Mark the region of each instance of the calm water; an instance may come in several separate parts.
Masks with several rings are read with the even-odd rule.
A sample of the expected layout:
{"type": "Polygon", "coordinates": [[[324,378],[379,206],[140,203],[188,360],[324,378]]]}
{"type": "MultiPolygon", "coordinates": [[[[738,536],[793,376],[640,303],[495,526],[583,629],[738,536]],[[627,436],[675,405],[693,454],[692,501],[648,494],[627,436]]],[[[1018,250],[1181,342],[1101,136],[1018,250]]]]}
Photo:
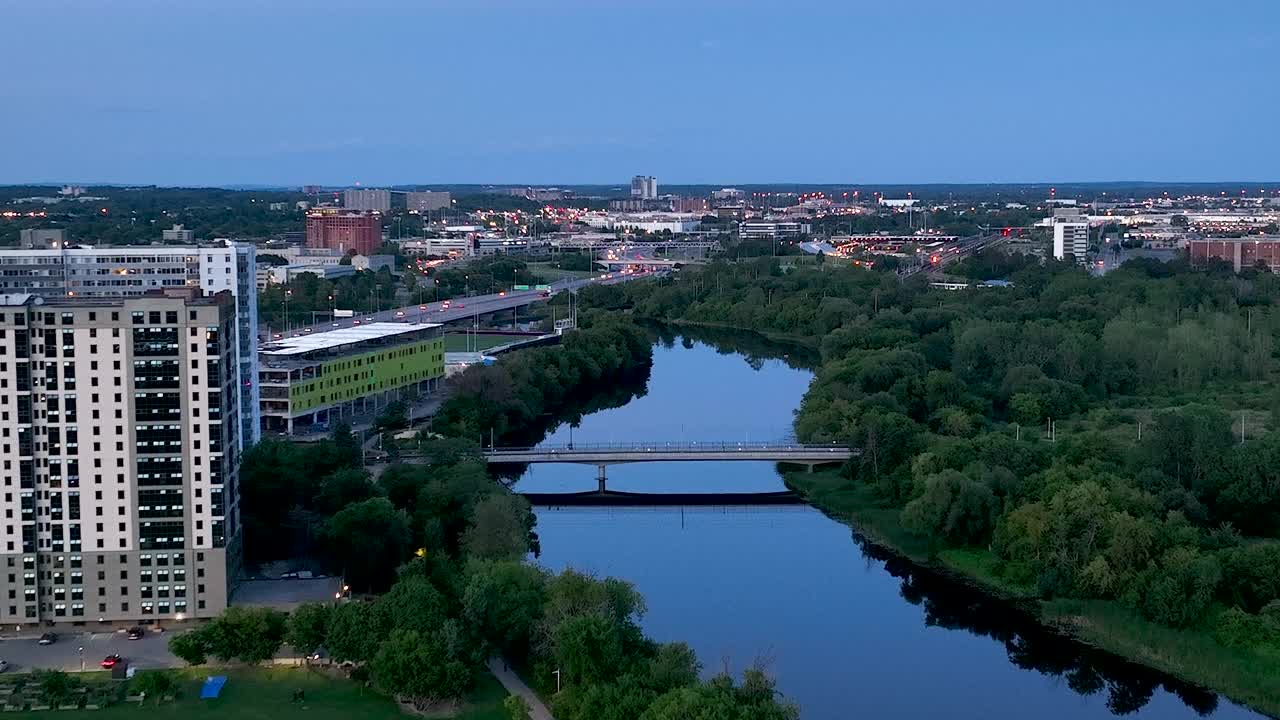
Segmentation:
{"type": "MultiPolygon", "coordinates": [[[[848,528],[807,507],[780,508],[574,509],[537,508],[544,564],[553,569],[571,567],[630,580],[649,603],[643,626],[658,641],[688,641],[710,672],[727,665],[736,671],[760,658],[768,662],[782,692],[801,706],[804,720],[844,720],[850,718],[1106,718],[1121,714],[1142,718],[1257,718],[1261,716],[1164,677],[1048,635],[1004,607],[863,546],[848,528]]],[[[744,356],[683,338],[657,347],[647,393],[624,406],[587,415],[572,433],[574,442],[649,440],[774,440],[789,436],[792,415],[812,375],[781,360],[744,356]]],[[[609,487],[636,492],[783,489],[772,463],[652,463],[609,467],[609,487]]],[[[544,492],[594,489],[595,467],[536,465],[518,481],[518,489],[544,492]]],[[[546,438],[547,445],[568,442],[571,429],[562,426],[546,438]]]]}

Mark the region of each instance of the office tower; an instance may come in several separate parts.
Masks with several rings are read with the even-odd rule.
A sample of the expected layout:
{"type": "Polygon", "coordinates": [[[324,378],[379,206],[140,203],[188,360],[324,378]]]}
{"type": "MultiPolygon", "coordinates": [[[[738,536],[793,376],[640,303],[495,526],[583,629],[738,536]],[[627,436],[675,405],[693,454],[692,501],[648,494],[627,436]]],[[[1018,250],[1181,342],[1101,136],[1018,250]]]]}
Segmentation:
{"type": "Polygon", "coordinates": [[[1076,208],[1060,208],[1054,210],[1053,223],[1053,254],[1056,259],[1064,259],[1067,254],[1073,255],[1077,263],[1086,263],[1089,237],[1089,228],[1087,220],[1076,208]]]}
{"type": "Polygon", "coordinates": [[[452,205],[450,192],[426,191],[406,193],[406,207],[408,211],[422,214],[448,208],[452,205]]]}
{"type": "Polygon", "coordinates": [[[657,181],[655,177],[651,176],[633,176],[631,183],[631,197],[641,199],[656,199],[658,194],[657,189],[657,181]]]}
{"type": "Polygon", "coordinates": [[[328,248],[345,252],[353,250],[358,254],[371,256],[382,243],[382,234],[381,215],[374,213],[357,213],[335,208],[316,208],[306,215],[306,237],[305,246],[309,248],[328,248]]]}
{"type": "Polygon", "coordinates": [[[240,568],[237,478],[239,456],[235,353],[236,301],[229,291],[206,297],[195,287],[152,291],[136,297],[41,297],[27,293],[0,295],[0,434],[3,457],[3,569],[0,573],[0,623],[13,627],[46,623],[128,623],[215,616],[226,607],[229,581],[240,568]]]}
{"type": "Polygon", "coordinates": [[[64,243],[58,249],[0,249],[0,293],[30,293],[43,298],[134,296],[150,290],[189,287],[198,288],[209,294],[230,290],[236,301],[235,354],[241,428],[237,436],[243,447],[252,446],[259,437],[257,370],[257,314],[256,249],[252,244],[222,241],[208,247],[181,246],[69,247],[64,243]]]}
{"type": "Polygon", "coordinates": [[[348,189],[343,192],[343,207],[348,210],[381,212],[385,213],[390,210],[390,194],[389,190],[369,189],[348,189]]]}

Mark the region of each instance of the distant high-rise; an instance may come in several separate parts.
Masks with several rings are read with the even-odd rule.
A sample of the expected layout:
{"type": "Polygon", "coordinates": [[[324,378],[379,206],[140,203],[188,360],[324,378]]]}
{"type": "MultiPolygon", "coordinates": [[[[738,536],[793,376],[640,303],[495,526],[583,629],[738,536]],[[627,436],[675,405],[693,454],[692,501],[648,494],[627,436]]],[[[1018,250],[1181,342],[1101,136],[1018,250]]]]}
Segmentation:
{"type": "Polygon", "coordinates": [[[390,211],[390,191],[377,189],[348,189],[343,192],[343,207],[350,210],[385,212],[390,211]]]}
{"type": "Polygon", "coordinates": [[[1064,260],[1067,254],[1073,255],[1076,262],[1081,263],[1085,262],[1088,248],[1089,232],[1089,226],[1086,218],[1075,208],[1060,208],[1054,210],[1053,223],[1053,252],[1055,259],[1064,260]]]}
{"type": "Polygon", "coordinates": [[[639,199],[656,199],[658,194],[658,189],[656,177],[650,176],[638,176],[633,177],[631,183],[631,197],[639,199]]]}
{"type": "Polygon", "coordinates": [[[350,212],[343,209],[325,207],[314,209],[306,215],[306,239],[305,246],[311,248],[327,248],[346,252],[353,250],[360,255],[371,255],[382,242],[381,214],[373,213],[350,212]]]}
{"type": "Polygon", "coordinates": [[[406,209],[411,212],[426,213],[448,208],[451,204],[451,196],[449,192],[432,191],[406,192],[406,209]]]}

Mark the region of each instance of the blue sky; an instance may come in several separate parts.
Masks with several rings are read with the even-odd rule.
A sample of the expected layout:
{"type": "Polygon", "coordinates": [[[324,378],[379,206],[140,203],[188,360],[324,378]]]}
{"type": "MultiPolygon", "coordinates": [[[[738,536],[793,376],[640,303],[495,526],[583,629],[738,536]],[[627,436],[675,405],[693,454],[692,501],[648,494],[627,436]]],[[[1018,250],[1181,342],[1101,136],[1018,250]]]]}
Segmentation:
{"type": "Polygon", "coordinates": [[[1280,179],[1280,80],[1280,1],[1088,0],[1071,2],[952,0],[809,2],[498,0],[309,0],[1,0],[0,183],[63,181],[186,184],[269,183],[619,183],[640,172],[668,183],[831,182],[1008,182],[1114,180],[1269,181],[1280,179]]]}

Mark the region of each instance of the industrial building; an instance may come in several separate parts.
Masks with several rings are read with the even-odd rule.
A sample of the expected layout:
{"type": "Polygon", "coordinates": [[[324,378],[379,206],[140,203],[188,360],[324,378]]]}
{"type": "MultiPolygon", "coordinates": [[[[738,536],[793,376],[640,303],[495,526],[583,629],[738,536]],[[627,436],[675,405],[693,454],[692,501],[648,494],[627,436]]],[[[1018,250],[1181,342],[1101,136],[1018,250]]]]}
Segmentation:
{"type": "Polygon", "coordinates": [[[785,220],[752,220],[742,222],[737,229],[740,239],[756,239],[775,240],[801,237],[809,232],[810,226],[797,221],[785,220]]]}
{"type": "Polygon", "coordinates": [[[4,573],[0,573],[0,622],[17,631],[43,624],[142,623],[216,616],[226,608],[230,580],[240,572],[237,478],[240,453],[235,346],[236,302],[230,291],[203,297],[195,287],[151,291],[143,296],[103,298],[43,298],[27,293],[0,295],[0,422],[0,439],[4,452],[4,573]]]}
{"type": "Polygon", "coordinates": [[[306,218],[306,235],[305,246],[309,248],[326,248],[343,252],[354,251],[359,254],[371,256],[382,243],[382,216],[377,213],[353,212],[333,207],[319,207],[308,212],[306,218]]]}
{"type": "Polygon", "coordinates": [[[246,447],[256,442],[258,435],[256,368],[257,327],[256,248],[252,244],[221,241],[205,246],[134,246],[112,247],[68,246],[59,230],[42,237],[45,241],[61,243],[59,247],[0,250],[0,293],[29,293],[45,299],[138,296],[150,291],[188,287],[201,289],[206,295],[228,290],[234,297],[236,321],[234,332],[236,363],[235,369],[239,399],[238,414],[243,424],[237,436],[246,447]]]}
{"type": "Polygon", "coordinates": [[[369,323],[325,332],[289,337],[261,345],[259,352],[261,408],[264,431],[292,433],[296,424],[326,423],[333,417],[340,418],[388,403],[409,391],[434,391],[444,374],[444,342],[440,323],[369,323]]]}
{"type": "Polygon", "coordinates": [[[1262,262],[1272,273],[1280,272],[1280,235],[1256,235],[1236,238],[1215,238],[1193,239],[1188,241],[1189,258],[1193,264],[1202,265],[1214,260],[1221,260],[1230,262],[1236,272],[1253,267],[1262,262]]]}

